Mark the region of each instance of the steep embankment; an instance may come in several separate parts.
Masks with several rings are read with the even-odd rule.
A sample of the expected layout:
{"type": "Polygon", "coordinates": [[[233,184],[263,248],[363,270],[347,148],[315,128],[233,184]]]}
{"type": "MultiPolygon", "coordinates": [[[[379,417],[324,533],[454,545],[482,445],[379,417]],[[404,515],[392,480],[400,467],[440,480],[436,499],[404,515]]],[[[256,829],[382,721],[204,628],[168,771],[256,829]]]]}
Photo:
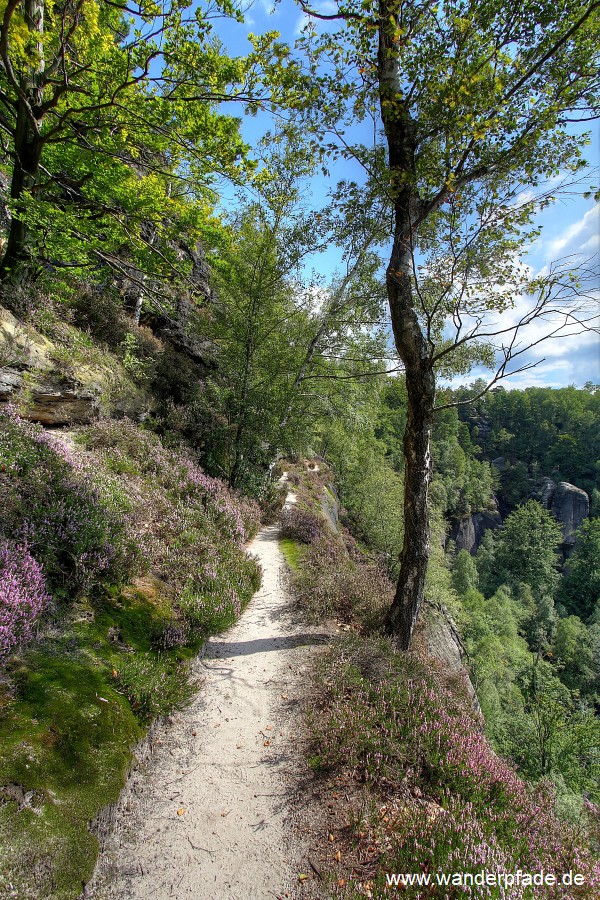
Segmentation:
{"type": "Polygon", "coordinates": [[[131,761],[131,750],[153,720],[184,706],[197,690],[189,681],[190,662],[208,637],[234,622],[261,582],[257,565],[244,551],[259,522],[258,507],[208,476],[180,449],[168,449],[158,438],[126,420],[101,422],[66,439],[25,422],[13,414],[0,416],[0,701],[0,896],[22,899],[74,900],[92,874],[98,848],[90,826],[100,811],[117,799],[131,761]]]}
{"type": "Polygon", "coordinates": [[[299,620],[281,578],[284,562],[278,543],[279,528],[270,525],[262,530],[247,549],[258,558],[263,571],[262,585],[238,623],[226,633],[211,640],[197,670],[204,680],[203,687],[192,705],[156,734],[148,769],[135,775],[121,800],[116,825],[86,896],[125,898],[210,897],[214,900],[285,896],[299,887],[299,875],[311,868],[305,857],[306,850],[289,825],[298,780],[306,774],[306,765],[293,741],[295,697],[304,681],[305,664],[314,654],[314,647],[328,637],[318,627],[308,628],[299,620]]]}

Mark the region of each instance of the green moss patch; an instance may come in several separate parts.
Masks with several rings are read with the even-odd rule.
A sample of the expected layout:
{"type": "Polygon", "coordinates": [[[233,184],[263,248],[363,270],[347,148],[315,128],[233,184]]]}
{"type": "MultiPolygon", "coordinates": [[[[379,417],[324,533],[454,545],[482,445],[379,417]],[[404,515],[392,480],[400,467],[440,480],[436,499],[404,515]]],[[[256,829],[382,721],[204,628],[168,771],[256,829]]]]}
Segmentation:
{"type": "Polygon", "coordinates": [[[8,666],[11,696],[0,712],[0,897],[75,899],[92,874],[98,850],[97,842],[87,828],[101,808],[116,800],[124,784],[133,746],[142,736],[149,720],[189,701],[194,691],[181,656],[194,655],[191,646],[154,653],[151,640],[171,617],[170,601],[157,579],[141,579],[135,584],[109,592],[93,603],[83,599],[59,625],[60,637],[45,640],[8,666]]]}
{"type": "Polygon", "coordinates": [[[11,673],[15,698],[0,720],[0,785],[20,786],[25,797],[12,799],[10,790],[0,788],[5,800],[0,806],[0,894],[12,884],[17,891],[3,896],[75,898],[93,871],[98,845],[88,830],[88,824],[102,807],[116,799],[124,783],[132,745],[141,737],[142,729],[126,698],[116,690],[110,670],[103,660],[91,656],[79,646],[72,635],[71,642],[48,642],[35,651],[27,654],[15,665],[11,673]]]}
{"type": "Polygon", "coordinates": [[[302,557],[302,548],[299,542],[288,538],[282,538],[279,542],[279,546],[283,554],[288,565],[295,571],[299,569],[302,557]]]}

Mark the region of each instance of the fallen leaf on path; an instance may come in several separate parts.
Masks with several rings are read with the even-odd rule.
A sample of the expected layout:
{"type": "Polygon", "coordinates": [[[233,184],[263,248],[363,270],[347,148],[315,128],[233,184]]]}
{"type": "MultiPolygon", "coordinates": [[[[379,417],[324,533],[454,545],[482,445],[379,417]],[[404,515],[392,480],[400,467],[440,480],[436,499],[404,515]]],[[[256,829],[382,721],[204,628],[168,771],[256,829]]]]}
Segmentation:
{"type": "Polygon", "coordinates": [[[341,861],[341,852],[342,851],[338,850],[335,855],[335,857],[338,862],[341,861]]]}
{"type": "Polygon", "coordinates": [[[265,740],[263,745],[266,747],[270,746],[271,743],[269,739],[265,740]]]}
{"type": "Polygon", "coordinates": [[[272,730],[272,726],[268,725],[269,726],[266,726],[265,730],[269,731],[272,730]]]}
{"type": "Polygon", "coordinates": [[[184,815],[186,811],[185,808],[181,808],[177,810],[177,814],[178,816],[182,816],[184,815]]]}
{"type": "Polygon", "coordinates": [[[299,874],[298,879],[301,882],[308,880],[309,876],[306,874],[299,874]]]}
{"type": "Polygon", "coordinates": [[[329,835],[329,842],[334,842],[334,836],[331,832],[329,835]]]}

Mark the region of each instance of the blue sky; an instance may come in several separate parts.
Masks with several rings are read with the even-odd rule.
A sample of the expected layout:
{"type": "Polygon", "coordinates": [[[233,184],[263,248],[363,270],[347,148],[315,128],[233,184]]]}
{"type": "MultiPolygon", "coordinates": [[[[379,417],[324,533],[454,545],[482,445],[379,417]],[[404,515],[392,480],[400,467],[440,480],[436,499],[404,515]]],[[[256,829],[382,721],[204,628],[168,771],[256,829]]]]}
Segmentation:
{"type": "MultiPolygon", "coordinates": [[[[575,196],[550,207],[538,216],[542,231],[540,238],[530,247],[527,262],[535,273],[539,272],[558,259],[578,254],[587,259],[600,257],[600,207],[591,199],[575,196]]],[[[580,386],[589,381],[600,384],[600,336],[594,332],[547,342],[521,357],[520,363],[531,363],[544,358],[537,367],[503,381],[506,388],[522,388],[532,384],[556,387],[572,384],[580,386]]],[[[272,0],[256,0],[246,9],[244,25],[222,20],[216,24],[216,30],[228,51],[235,56],[249,52],[248,33],[260,34],[268,30],[278,30],[285,41],[292,43],[299,34],[305,18],[293,0],[282,0],[274,6],[272,0]]],[[[306,199],[317,207],[329,187],[342,178],[360,178],[359,166],[340,161],[329,179],[315,178],[309,187],[306,199]]],[[[253,118],[244,119],[242,127],[247,141],[252,144],[271,125],[266,114],[253,118]]],[[[325,276],[333,272],[339,262],[339,252],[332,250],[310,261],[311,266],[325,276]]],[[[600,167],[600,130],[597,123],[591,123],[592,138],[586,156],[591,165],[600,167]]],[[[323,12],[333,12],[336,7],[330,0],[321,0],[316,7],[323,12]]],[[[524,341],[534,340],[540,336],[539,327],[524,334],[524,341]]],[[[527,301],[523,300],[512,313],[504,314],[507,318],[515,316],[525,308],[527,301]]],[[[486,374],[480,370],[473,370],[472,378],[486,374]]],[[[467,379],[463,376],[454,381],[462,384],[467,379]]],[[[598,174],[590,182],[598,185],[598,174]]],[[[600,283],[596,292],[600,303],[600,283]]]]}

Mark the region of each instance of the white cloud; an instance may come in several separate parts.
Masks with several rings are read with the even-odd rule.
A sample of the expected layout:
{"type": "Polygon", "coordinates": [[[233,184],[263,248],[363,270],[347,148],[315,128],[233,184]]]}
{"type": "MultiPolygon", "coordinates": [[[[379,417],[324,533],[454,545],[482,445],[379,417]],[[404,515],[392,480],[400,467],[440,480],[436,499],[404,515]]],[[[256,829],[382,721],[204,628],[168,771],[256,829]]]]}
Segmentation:
{"type": "Polygon", "coordinates": [[[600,204],[596,204],[584,214],[580,220],[567,227],[561,234],[547,245],[546,258],[548,262],[561,257],[565,257],[577,254],[589,255],[600,250],[600,204]]]}
{"type": "MultiPolygon", "coordinates": [[[[589,380],[600,384],[600,337],[597,331],[584,330],[575,320],[565,320],[565,312],[569,307],[573,312],[574,304],[551,303],[555,314],[536,318],[526,325],[520,327],[514,346],[514,351],[523,351],[513,361],[508,370],[539,363],[533,368],[508,378],[506,386],[512,388],[539,385],[557,387],[571,384],[582,385],[589,380]],[[558,328],[558,334],[552,338],[548,336],[558,328]]],[[[565,228],[563,234],[553,242],[555,251],[559,252],[567,268],[575,264],[576,260],[565,261],[564,257],[579,253],[583,259],[589,260],[598,247],[600,219],[597,207],[585,213],[578,222],[565,228]]],[[[511,342],[511,330],[527,317],[535,307],[535,297],[520,295],[515,298],[514,305],[503,312],[492,312],[486,315],[479,332],[488,333],[502,330],[506,333],[490,339],[498,348],[511,342]]],[[[594,315],[596,327],[600,324],[600,286],[589,278],[580,301],[580,319],[589,319],[594,315]]],[[[473,380],[477,377],[490,377],[490,372],[478,367],[470,374],[473,380]]],[[[537,274],[529,267],[528,275],[548,275],[552,266],[547,265],[537,274]]],[[[463,316],[464,333],[468,331],[469,320],[463,316]]],[[[456,384],[465,382],[463,377],[452,380],[456,384]]],[[[498,351],[497,365],[504,357],[498,351]]],[[[454,337],[450,329],[445,334],[450,338],[454,337]]]]}
{"type": "Polygon", "coordinates": [[[259,0],[258,4],[264,14],[269,16],[278,14],[279,10],[274,0],[259,0]]]}

